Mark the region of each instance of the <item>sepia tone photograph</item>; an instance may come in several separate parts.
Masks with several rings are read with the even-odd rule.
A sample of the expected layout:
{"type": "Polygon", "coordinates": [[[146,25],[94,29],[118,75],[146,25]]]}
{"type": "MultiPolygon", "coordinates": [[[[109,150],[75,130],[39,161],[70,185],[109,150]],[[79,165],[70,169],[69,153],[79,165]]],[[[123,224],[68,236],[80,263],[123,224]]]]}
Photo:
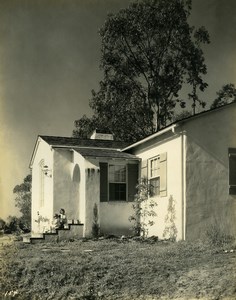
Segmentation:
{"type": "Polygon", "coordinates": [[[236,297],[236,0],[0,0],[0,262],[0,299],[33,300],[152,300],[177,299],[232,300],[236,297]]]}

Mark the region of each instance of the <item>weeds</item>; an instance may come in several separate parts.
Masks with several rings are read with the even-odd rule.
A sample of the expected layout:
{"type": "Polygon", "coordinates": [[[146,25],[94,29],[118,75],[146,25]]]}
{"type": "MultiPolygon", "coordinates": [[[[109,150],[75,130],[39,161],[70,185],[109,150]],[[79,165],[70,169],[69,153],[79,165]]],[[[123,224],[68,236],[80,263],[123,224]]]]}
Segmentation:
{"type": "Polygon", "coordinates": [[[0,298],[4,298],[5,293],[8,297],[13,296],[17,299],[41,299],[56,300],[63,299],[94,300],[147,299],[176,298],[180,297],[187,298],[199,298],[199,294],[203,297],[210,296],[207,298],[217,297],[214,291],[207,290],[208,279],[219,287],[220,296],[232,296],[234,281],[232,277],[234,265],[232,263],[234,253],[220,255],[212,250],[206,242],[175,242],[141,238],[139,239],[128,238],[124,243],[119,239],[89,240],[85,243],[79,240],[66,244],[61,242],[57,244],[48,243],[46,248],[53,251],[43,251],[46,244],[26,245],[19,241],[3,249],[4,253],[5,271],[2,275],[0,285],[0,298]],[[59,251],[66,246],[70,251],[66,253],[59,251]],[[201,281],[202,271],[204,276],[201,281]],[[186,287],[187,293],[182,287],[186,287]]]}
{"type": "Polygon", "coordinates": [[[92,231],[92,235],[94,238],[98,238],[99,236],[100,227],[98,221],[99,218],[98,213],[98,208],[96,203],[95,202],[93,209],[93,218],[92,231]]]}
{"type": "Polygon", "coordinates": [[[227,227],[218,222],[214,222],[209,226],[208,227],[205,232],[205,238],[208,243],[213,246],[222,247],[228,246],[234,242],[234,237],[227,232],[227,227]]]}

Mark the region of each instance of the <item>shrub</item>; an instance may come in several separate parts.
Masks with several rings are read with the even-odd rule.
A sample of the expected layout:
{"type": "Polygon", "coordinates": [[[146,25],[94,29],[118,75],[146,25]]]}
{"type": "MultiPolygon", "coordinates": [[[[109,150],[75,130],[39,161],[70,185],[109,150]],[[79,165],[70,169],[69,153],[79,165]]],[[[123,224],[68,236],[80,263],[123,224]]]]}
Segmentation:
{"type": "Polygon", "coordinates": [[[98,208],[96,203],[95,202],[93,209],[93,220],[92,231],[92,235],[94,238],[98,238],[100,229],[98,221],[98,208]]]}
{"type": "Polygon", "coordinates": [[[228,233],[227,234],[226,226],[222,225],[222,223],[220,222],[215,222],[211,224],[208,226],[205,232],[205,238],[211,245],[215,246],[219,246],[221,247],[232,243],[235,239],[233,236],[228,233]]]}
{"type": "Polygon", "coordinates": [[[153,199],[149,197],[151,190],[150,184],[148,182],[147,178],[141,178],[139,183],[137,186],[137,193],[135,196],[134,201],[132,206],[134,211],[133,215],[129,217],[129,221],[134,223],[133,224],[133,229],[136,236],[138,236],[142,235],[143,237],[147,237],[148,233],[148,227],[154,225],[154,222],[152,218],[156,216],[156,214],[154,210],[154,208],[157,204],[156,203],[153,199]]]}

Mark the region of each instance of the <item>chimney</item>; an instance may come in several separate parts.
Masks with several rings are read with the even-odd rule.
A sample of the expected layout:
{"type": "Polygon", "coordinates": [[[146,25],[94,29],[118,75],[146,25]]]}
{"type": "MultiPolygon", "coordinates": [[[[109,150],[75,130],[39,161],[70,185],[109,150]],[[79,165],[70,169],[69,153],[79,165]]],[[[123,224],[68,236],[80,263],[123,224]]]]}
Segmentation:
{"type": "Polygon", "coordinates": [[[114,135],[110,133],[106,133],[99,130],[95,129],[90,136],[90,139],[105,140],[114,140],[113,136],[114,135]]]}

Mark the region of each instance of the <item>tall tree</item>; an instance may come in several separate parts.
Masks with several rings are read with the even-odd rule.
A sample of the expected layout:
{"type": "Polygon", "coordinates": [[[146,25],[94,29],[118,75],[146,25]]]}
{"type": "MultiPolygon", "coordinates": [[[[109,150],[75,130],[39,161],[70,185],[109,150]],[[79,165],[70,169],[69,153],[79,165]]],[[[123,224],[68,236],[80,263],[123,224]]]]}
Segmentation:
{"type": "Polygon", "coordinates": [[[130,85],[124,81],[120,82],[114,80],[109,86],[105,82],[100,82],[100,89],[98,93],[92,90],[93,98],[90,105],[94,112],[94,115],[90,118],[84,115],[81,119],[75,121],[75,126],[76,128],[73,132],[73,136],[85,138],[96,128],[108,132],[112,132],[115,136],[116,140],[129,141],[134,141],[143,137],[151,133],[148,115],[151,113],[146,105],[138,95],[136,90],[130,85]],[[128,96],[129,101],[126,100],[128,96]]]}
{"type": "MultiPolygon", "coordinates": [[[[188,84],[193,88],[188,97],[192,100],[193,113],[198,103],[204,107],[204,103],[198,97],[198,90],[203,91],[207,86],[201,76],[207,73],[201,43],[209,43],[209,35],[203,26],[197,30],[189,25],[188,20],[191,10],[191,0],[143,0],[132,3],[128,8],[120,10],[116,15],[109,15],[103,27],[100,31],[102,45],[101,62],[100,66],[104,73],[104,77],[99,91],[94,93],[90,104],[93,110],[96,119],[116,118],[120,115],[132,117],[135,121],[131,127],[127,126],[125,133],[135,130],[135,124],[139,123],[139,127],[145,128],[142,134],[151,133],[166,125],[168,121],[172,119],[176,103],[180,103],[181,107],[185,108],[185,101],[178,96],[184,84],[188,84]],[[115,108],[110,112],[109,107],[115,108]],[[116,105],[121,101],[123,105],[116,105]]],[[[134,139],[141,138],[133,131],[134,139]]]]}
{"type": "Polygon", "coordinates": [[[236,89],[234,85],[235,84],[230,83],[228,84],[223,85],[221,89],[216,93],[217,95],[217,97],[213,102],[211,106],[211,109],[222,106],[226,104],[228,104],[232,102],[236,101],[236,89]]]}
{"type": "Polygon", "coordinates": [[[32,181],[32,177],[31,175],[27,175],[24,179],[23,183],[19,184],[21,185],[16,185],[13,190],[13,193],[16,194],[15,202],[15,206],[19,208],[20,212],[22,213],[22,217],[21,219],[25,224],[26,226],[30,228],[31,220],[31,191],[32,181]]]}

